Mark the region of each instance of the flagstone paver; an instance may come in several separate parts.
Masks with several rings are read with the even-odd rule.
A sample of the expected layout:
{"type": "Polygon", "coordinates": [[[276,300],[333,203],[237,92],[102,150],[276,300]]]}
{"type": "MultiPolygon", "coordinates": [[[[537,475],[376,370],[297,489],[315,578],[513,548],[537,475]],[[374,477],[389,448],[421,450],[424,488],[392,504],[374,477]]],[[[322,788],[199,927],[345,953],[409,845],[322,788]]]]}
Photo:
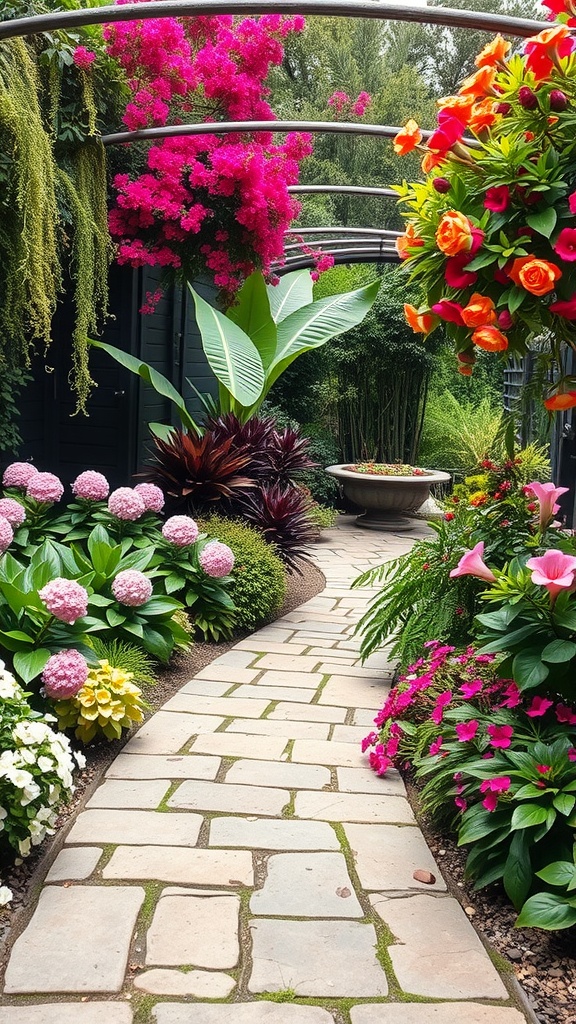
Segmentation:
{"type": "Polygon", "coordinates": [[[29,925],[14,945],[5,976],[5,992],[9,994],[21,993],[84,992],[118,992],[122,988],[132,933],[145,893],[141,887],[118,886],[111,888],[99,886],[78,886],[67,888],[51,885],[44,888],[29,925]]]}
{"type": "Polygon", "coordinates": [[[402,536],[360,530],[352,520],[343,520],[318,543],[313,556],[328,578],[325,592],[239,643],[189,680],[127,743],[72,824],[29,921],[11,949],[4,990],[13,1004],[0,1008],[0,1024],[133,1024],[135,1013],[139,1024],[342,1024],[351,998],[350,1024],[519,1024],[523,1021],[464,912],[450,895],[411,811],[402,779],[392,770],[382,779],[371,773],[359,748],[391,686],[394,667],[383,649],[362,664],[356,624],[377,589],[349,590],[358,573],[406,551],[427,529],[421,523],[402,536]],[[417,867],[434,873],[433,886],[413,879],[417,867]],[[300,997],[319,999],[318,1006],[295,1003],[300,997]]]}
{"type": "Polygon", "coordinates": [[[334,918],[362,918],[364,913],[354,892],[344,857],[339,853],[285,853],[272,855],[268,860],[267,875],[263,888],[255,892],[250,903],[250,910],[255,915],[334,918]]]}

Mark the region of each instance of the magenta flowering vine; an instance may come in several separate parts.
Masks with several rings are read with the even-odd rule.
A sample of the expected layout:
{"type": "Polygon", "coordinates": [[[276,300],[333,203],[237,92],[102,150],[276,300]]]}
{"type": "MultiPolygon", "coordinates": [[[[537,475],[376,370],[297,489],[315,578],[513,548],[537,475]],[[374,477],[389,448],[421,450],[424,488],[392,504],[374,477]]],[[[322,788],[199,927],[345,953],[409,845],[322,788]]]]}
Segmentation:
{"type": "MultiPolygon", "coordinates": [[[[220,136],[202,135],[164,139],[147,150],[145,171],[137,176],[117,175],[113,182],[117,198],[110,213],[109,228],[118,245],[118,261],[134,266],[157,265],[181,274],[186,280],[207,272],[217,286],[230,297],[255,268],[269,275],[273,261],[282,260],[284,233],[301,208],[287,188],[298,181],[300,162],[313,151],[309,135],[291,133],[278,143],[271,132],[239,133],[220,136]]],[[[284,38],[306,26],[302,16],[268,15],[237,20],[230,16],[156,19],[108,25],[105,32],[109,54],[118,60],[126,74],[131,95],[124,114],[124,122],[130,130],[190,122],[240,120],[275,120],[265,83],[271,68],[282,62],[284,38]]]]}

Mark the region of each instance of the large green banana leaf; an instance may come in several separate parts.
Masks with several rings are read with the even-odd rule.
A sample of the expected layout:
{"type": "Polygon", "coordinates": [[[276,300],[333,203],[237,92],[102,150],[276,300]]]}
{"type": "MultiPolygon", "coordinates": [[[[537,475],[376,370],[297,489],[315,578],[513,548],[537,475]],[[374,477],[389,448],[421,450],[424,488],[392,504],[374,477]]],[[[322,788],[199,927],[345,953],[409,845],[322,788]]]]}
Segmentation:
{"type": "Polygon", "coordinates": [[[293,312],[278,324],[278,341],[276,354],[267,372],[265,394],[289,365],[303,352],[318,348],[331,339],[358,325],[369,311],[376,298],[381,283],[377,280],[370,284],[351,292],[331,296],[311,303],[293,312]]]}
{"type": "Polygon", "coordinates": [[[257,348],[245,332],[227,317],[201,298],[189,284],[189,288],[194,300],[196,317],[201,336],[203,349],[208,362],[220,385],[240,404],[245,407],[255,404],[262,395],[265,377],[262,361],[257,348]]]}
{"type": "Polygon", "coordinates": [[[257,271],[249,276],[240,290],[233,305],[226,313],[227,318],[243,330],[253,342],[259,352],[265,372],[275,356],[277,345],[277,331],[275,323],[271,316],[269,294],[262,272],[257,271]]]}
{"type": "Polygon", "coordinates": [[[304,306],[311,304],[313,300],[313,283],[308,269],[293,272],[282,277],[277,285],[269,285],[267,289],[271,313],[274,321],[278,324],[292,314],[304,306]]]}
{"type": "MultiPolygon", "coordinates": [[[[118,363],[139,376],[153,387],[157,393],[169,399],[176,407],[183,426],[189,429],[199,433],[200,429],[188,412],[184,399],[167,378],[148,364],[127,352],[100,341],[91,339],[90,344],[103,350],[115,359],[118,363]]],[[[167,431],[171,428],[163,428],[167,431]]]]}

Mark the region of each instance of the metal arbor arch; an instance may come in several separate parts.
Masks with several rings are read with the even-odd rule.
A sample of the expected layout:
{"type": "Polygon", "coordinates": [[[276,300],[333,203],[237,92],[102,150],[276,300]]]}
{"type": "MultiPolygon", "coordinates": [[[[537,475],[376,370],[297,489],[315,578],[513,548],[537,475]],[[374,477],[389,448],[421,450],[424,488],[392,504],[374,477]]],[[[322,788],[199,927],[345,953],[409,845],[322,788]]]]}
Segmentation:
{"type": "MultiPolygon", "coordinates": [[[[123,21],[134,21],[182,16],[229,14],[256,15],[267,13],[316,15],[334,17],[395,21],[500,32],[519,38],[526,38],[548,27],[548,22],[441,7],[411,6],[371,0],[146,0],[142,3],[134,2],[22,17],[0,23],[0,41],[50,31],[123,21]]],[[[289,121],[255,121],[184,124],[131,132],[120,131],[101,137],[105,146],[190,134],[220,134],[240,131],[253,132],[304,131],[314,133],[333,133],[386,138],[393,138],[399,130],[398,126],[363,124],[340,122],[289,121]]],[[[287,231],[287,239],[297,235],[320,236],[314,240],[315,247],[333,256],[336,263],[365,262],[399,262],[393,241],[400,233],[372,228],[318,228],[287,231]]],[[[396,193],[386,187],[321,185],[297,185],[289,187],[289,192],[297,194],[326,193],[369,195],[395,197],[396,193]]],[[[288,241],[285,247],[285,262],[279,273],[311,266],[314,260],[292,251],[295,247],[288,241]]],[[[476,145],[475,140],[467,139],[469,145],[476,145]]],[[[431,136],[429,131],[422,133],[424,138],[431,136]]]]}

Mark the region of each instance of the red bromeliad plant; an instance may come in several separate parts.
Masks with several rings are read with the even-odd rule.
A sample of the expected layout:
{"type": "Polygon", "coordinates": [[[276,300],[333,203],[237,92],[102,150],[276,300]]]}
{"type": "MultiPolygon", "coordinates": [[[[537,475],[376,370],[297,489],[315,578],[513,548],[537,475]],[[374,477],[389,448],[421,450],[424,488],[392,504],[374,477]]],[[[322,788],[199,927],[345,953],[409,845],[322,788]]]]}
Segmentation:
{"type": "MultiPolygon", "coordinates": [[[[159,265],[180,273],[189,280],[206,271],[225,294],[231,295],[256,268],[269,275],[272,262],[282,258],[284,234],[300,207],[287,188],[298,181],[299,162],[312,151],[310,136],[290,133],[282,143],[274,143],[272,133],[213,135],[207,134],[164,139],[148,148],[146,170],[138,176],[117,175],[114,181],[117,200],[110,214],[110,229],[118,244],[118,261],[134,266],[159,265]]],[[[273,14],[238,21],[231,16],[156,19],[110,25],[106,30],[109,53],[117,59],[126,73],[132,95],[123,119],[130,130],[194,121],[273,120],[275,116],[266,99],[269,91],[264,84],[271,67],[282,62],[283,38],[304,29],[301,15],[288,18],[273,14]]]]}
{"type": "MultiPolygon", "coordinates": [[[[458,94],[439,101],[438,126],[425,145],[418,125],[411,120],[395,138],[395,152],[402,154],[421,148],[426,181],[397,187],[401,202],[407,206],[405,234],[398,240],[398,252],[422,287],[423,299],[420,308],[405,306],[406,317],[415,332],[427,334],[442,323],[454,340],[460,372],[470,376],[477,349],[523,355],[530,336],[546,333],[550,343],[546,358],[562,367],[562,342],[576,347],[576,167],[574,161],[574,127],[576,120],[576,42],[566,25],[557,25],[524,42],[524,55],[509,56],[510,44],[498,35],[476,58],[477,71],[463,82],[458,94]]],[[[562,372],[558,383],[544,402],[549,411],[576,406],[576,380],[562,372]]],[[[556,14],[567,11],[564,0],[549,0],[547,5],[556,14]]]]}

